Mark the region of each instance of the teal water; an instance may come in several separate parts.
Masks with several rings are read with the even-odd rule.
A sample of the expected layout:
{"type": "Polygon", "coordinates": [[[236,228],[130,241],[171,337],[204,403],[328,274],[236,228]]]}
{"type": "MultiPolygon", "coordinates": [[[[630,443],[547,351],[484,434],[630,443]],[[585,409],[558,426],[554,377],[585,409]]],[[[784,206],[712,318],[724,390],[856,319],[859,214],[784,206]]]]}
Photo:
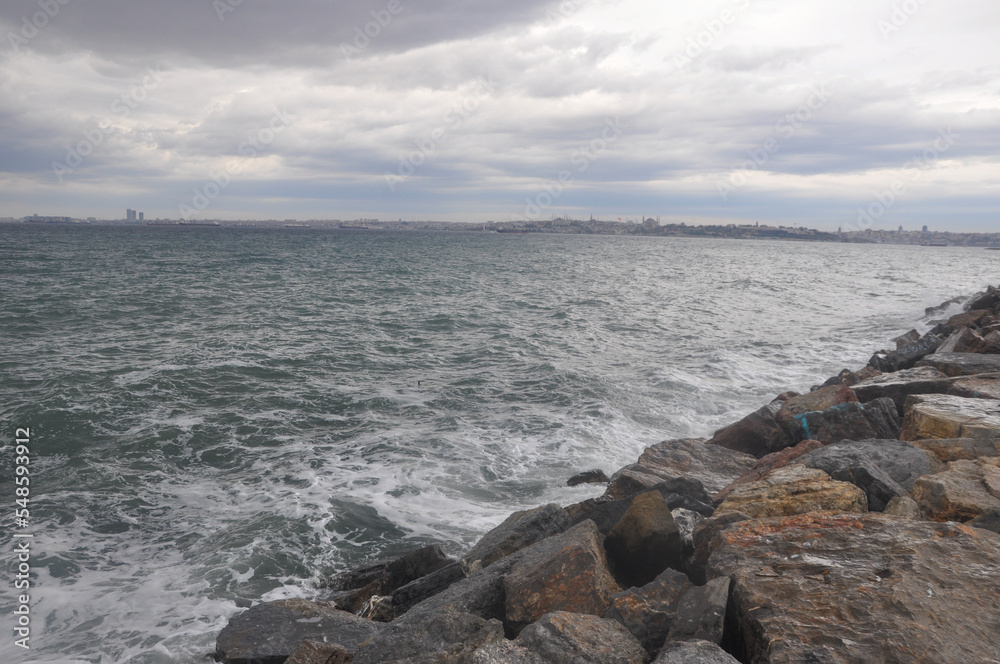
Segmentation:
{"type": "MultiPolygon", "coordinates": [[[[202,660],[230,615],[257,599],[311,595],[323,575],[432,540],[456,554],[512,511],[546,502],[573,503],[601,492],[599,487],[564,487],[569,475],[597,466],[611,472],[660,439],[708,434],[788,389],[804,390],[845,367],[858,368],[893,336],[927,324],[923,308],[998,281],[998,253],[971,249],[651,238],[201,228],[0,226],[0,376],[0,420],[4,425],[0,494],[11,510],[2,535],[3,570],[12,579],[13,437],[17,426],[32,429],[33,639],[28,654],[0,639],[0,662],[190,663],[202,660]]],[[[14,609],[13,590],[0,583],[0,610],[14,609]]]]}

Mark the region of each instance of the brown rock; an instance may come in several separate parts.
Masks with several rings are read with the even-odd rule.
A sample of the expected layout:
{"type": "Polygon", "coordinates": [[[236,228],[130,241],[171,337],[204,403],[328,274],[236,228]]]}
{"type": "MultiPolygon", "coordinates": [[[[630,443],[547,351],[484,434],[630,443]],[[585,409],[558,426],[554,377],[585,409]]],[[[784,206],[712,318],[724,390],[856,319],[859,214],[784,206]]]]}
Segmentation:
{"type": "Polygon", "coordinates": [[[1000,330],[995,327],[991,329],[984,329],[983,332],[984,347],[978,352],[994,354],[1000,353],[1000,330]]]}
{"type": "Polygon", "coordinates": [[[441,611],[423,616],[421,620],[408,620],[390,623],[379,635],[363,645],[352,664],[461,664],[468,661],[476,650],[488,644],[504,640],[504,627],[500,621],[493,619],[488,620],[452,607],[445,607],[441,611]]]}
{"type": "Polygon", "coordinates": [[[938,349],[937,352],[942,353],[979,353],[985,348],[986,343],[980,335],[968,327],[960,327],[952,333],[938,349]]]}
{"type": "Polygon", "coordinates": [[[963,398],[947,395],[910,395],[906,401],[906,414],[900,436],[901,440],[915,440],[931,438],[993,438],[1000,437],[1000,400],[963,398]]]}
{"type": "Polygon", "coordinates": [[[716,537],[719,533],[736,523],[749,520],[749,516],[736,512],[731,512],[714,516],[703,521],[696,527],[693,535],[694,549],[689,571],[689,575],[692,581],[698,584],[703,584],[707,581],[706,576],[706,570],[716,537]]]}
{"type": "Polygon", "coordinates": [[[704,586],[697,586],[686,591],[678,603],[676,619],[667,638],[667,643],[692,639],[707,641],[721,646],[723,635],[725,618],[731,582],[730,577],[720,576],[709,581],[704,586]]]}
{"type": "Polygon", "coordinates": [[[359,611],[371,597],[389,595],[396,589],[404,585],[438,570],[454,562],[443,551],[439,545],[431,545],[414,550],[395,558],[339,575],[328,581],[325,586],[337,591],[345,591],[336,596],[334,600],[338,607],[352,613],[359,611]]]}
{"type": "Polygon", "coordinates": [[[650,653],[654,652],[662,646],[676,618],[678,604],[683,593],[694,587],[685,574],[672,569],[667,569],[651,582],[639,588],[633,588],[613,596],[611,600],[611,605],[604,615],[605,618],[618,621],[631,632],[650,653]]]}
{"type": "Polygon", "coordinates": [[[605,538],[604,545],[618,578],[627,586],[639,586],[650,582],[667,567],[680,568],[683,563],[683,547],[678,527],[674,522],[670,509],[660,493],[655,490],[637,496],[624,515],[605,538]]]}
{"type": "Polygon", "coordinates": [[[911,498],[907,496],[896,496],[889,502],[884,511],[885,514],[901,518],[919,519],[923,517],[918,504],[911,498]]]}
{"type": "Polygon", "coordinates": [[[897,438],[900,427],[900,419],[896,405],[890,398],[879,398],[865,404],[855,402],[843,403],[825,410],[808,412],[795,416],[789,424],[793,440],[815,439],[825,444],[830,444],[845,440],[897,438]]]}
{"type": "MultiPolygon", "coordinates": [[[[787,433],[792,434],[791,423],[795,417],[809,412],[822,411],[844,403],[857,402],[857,397],[851,389],[844,385],[837,385],[824,388],[796,397],[787,400],[775,415],[775,420],[787,433]]],[[[778,451],[773,449],[768,452],[778,451]]]]}
{"type": "Polygon", "coordinates": [[[945,392],[950,395],[971,398],[979,398],[1000,399],[1000,373],[984,374],[950,379],[945,392]]]}
{"type": "Polygon", "coordinates": [[[1000,538],[991,533],[953,524],[938,524],[879,515],[813,515],[742,522],[720,533],[708,567],[711,576],[728,576],[733,579],[727,635],[740,662],[777,664],[858,664],[862,663],[959,664],[997,661],[997,627],[1000,617],[1000,538]]]}
{"type": "Polygon", "coordinates": [[[958,439],[928,439],[913,441],[913,445],[930,453],[942,462],[947,462],[961,460],[972,460],[982,457],[995,457],[1000,456],[1000,438],[960,438],[958,439]]]}
{"type": "Polygon", "coordinates": [[[975,309],[963,313],[952,316],[947,323],[951,328],[968,327],[977,325],[983,318],[991,313],[989,309],[975,309]]]}
{"type": "Polygon", "coordinates": [[[765,479],[738,487],[717,508],[716,515],[737,512],[754,518],[800,514],[817,511],[829,511],[859,513],[867,511],[866,495],[862,490],[852,484],[832,480],[826,472],[794,464],[771,472],[765,479]]]}
{"type": "Polygon", "coordinates": [[[1000,355],[971,353],[934,353],[925,357],[918,362],[916,366],[927,366],[935,368],[951,377],[964,376],[987,373],[1000,373],[1000,355]]]}
{"type": "Polygon", "coordinates": [[[548,664],[545,660],[533,652],[511,641],[501,640],[483,646],[475,651],[469,660],[469,664],[548,664]]]}
{"type": "Polygon", "coordinates": [[[706,445],[704,439],[679,439],[662,442],[647,448],[639,458],[637,463],[628,467],[630,472],[658,478],[653,484],[646,484],[642,481],[622,481],[620,472],[614,475],[605,496],[618,499],[634,494],[638,490],[645,490],[662,481],[677,478],[685,478],[699,480],[710,494],[719,490],[746,472],[756,460],[748,455],[731,452],[714,445],[706,445]]]}
{"type": "Polygon", "coordinates": [[[809,452],[823,447],[823,443],[815,440],[805,440],[792,447],[769,454],[758,460],[748,472],[714,495],[712,500],[716,503],[720,503],[738,486],[761,480],[773,470],[787,466],[795,459],[809,452]]]}
{"type": "Polygon", "coordinates": [[[328,643],[312,640],[307,640],[302,642],[285,664],[349,664],[352,658],[351,654],[338,644],[328,643]]]}
{"type": "Polygon", "coordinates": [[[933,521],[951,521],[966,522],[993,508],[1000,508],[1000,457],[973,461],[963,460],[950,462],[946,471],[922,477],[915,482],[912,494],[925,516],[933,521]]]}
{"type": "Polygon", "coordinates": [[[587,520],[564,532],[537,543],[524,550],[504,581],[507,620],[515,629],[535,621],[548,612],[566,610],[602,616],[610,604],[610,597],[621,590],[608,569],[600,534],[594,522],[587,520]]]}
{"type": "Polygon", "coordinates": [[[780,397],[735,423],[715,432],[713,438],[708,441],[709,445],[721,447],[758,458],[790,446],[792,442],[787,433],[776,421],[775,417],[790,397],[784,399],[780,397]]]}
{"type": "Polygon", "coordinates": [[[478,560],[484,568],[500,559],[508,556],[534,543],[566,530],[570,524],[570,515],[557,504],[549,504],[532,510],[517,512],[511,515],[501,524],[489,532],[464,556],[463,560],[470,564],[478,560]]]}
{"type": "Polygon", "coordinates": [[[557,611],[546,614],[539,621],[524,629],[516,640],[517,644],[539,655],[543,661],[564,664],[645,664],[649,658],[640,643],[618,622],[584,614],[557,611]]]}

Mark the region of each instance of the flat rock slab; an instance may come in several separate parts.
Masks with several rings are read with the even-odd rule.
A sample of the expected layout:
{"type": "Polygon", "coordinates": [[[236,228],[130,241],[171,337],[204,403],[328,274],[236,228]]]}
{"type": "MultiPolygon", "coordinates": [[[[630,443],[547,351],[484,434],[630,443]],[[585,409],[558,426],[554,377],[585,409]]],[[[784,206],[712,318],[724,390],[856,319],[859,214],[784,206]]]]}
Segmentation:
{"type": "Polygon", "coordinates": [[[829,444],[844,440],[858,440],[872,438],[894,438],[898,436],[900,428],[900,420],[898,408],[890,398],[882,397],[864,404],[856,402],[846,402],[821,411],[807,412],[797,415],[789,422],[790,434],[795,441],[813,439],[829,444]]]}
{"type": "Polygon", "coordinates": [[[731,583],[730,577],[721,576],[710,580],[707,584],[690,588],[681,598],[677,607],[677,617],[666,639],[667,643],[692,639],[708,641],[717,645],[721,645],[724,629],[724,622],[731,583]]]}
{"type": "Polygon", "coordinates": [[[952,379],[947,388],[946,392],[951,395],[972,398],[1000,399],[1000,374],[980,374],[972,376],[961,377],[952,379]]]}
{"type": "Polygon", "coordinates": [[[981,439],[971,438],[959,438],[957,439],[927,439],[913,441],[913,445],[928,452],[943,462],[962,460],[972,460],[983,457],[995,457],[1000,456],[1000,438],[985,438],[981,439]]]}
{"type": "Polygon", "coordinates": [[[857,664],[861,662],[907,664],[958,664],[999,662],[998,629],[1000,618],[1000,538],[995,533],[954,524],[941,524],[873,515],[813,515],[746,521],[718,533],[709,565],[709,576],[730,576],[733,580],[727,631],[728,647],[741,661],[756,664],[857,664]]]}
{"type": "Polygon", "coordinates": [[[993,438],[1000,437],[1000,400],[988,399],[974,399],[945,395],[910,395],[906,401],[906,413],[899,439],[910,441],[914,440],[938,438],[993,438]]]}
{"type": "Polygon", "coordinates": [[[391,623],[380,636],[365,644],[354,659],[352,664],[457,664],[468,661],[474,652],[485,645],[504,640],[504,628],[500,620],[487,619],[449,607],[422,620],[411,620],[402,625],[391,623]]]}
{"type": "Polygon", "coordinates": [[[864,492],[853,484],[833,480],[823,471],[793,464],[774,471],[763,480],[738,487],[717,507],[716,516],[732,513],[741,513],[754,518],[800,514],[813,511],[867,512],[867,500],[864,492]]]}
{"type": "Polygon", "coordinates": [[[824,447],[822,442],[814,440],[805,440],[792,447],[769,454],[758,460],[753,466],[750,471],[713,496],[713,501],[717,503],[721,502],[734,490],[739,486],[764,479],[772,471],[786,466],[796,459],[812,451],[824,447]]]}
{"type": "Polygon", "coordinates": [[[912,494],[922,512],[927,518],[937,521],[969,521],[990,510],[1000,508],[1000,458],[986,458],[973,461],[965,460],[950,462],[946,471],[919,478],[915,483],[912,494]]]}
{"type": "Polygon", "coordinates": [[[337,644],[326,643],[318,641],[307,640],[302,643],[284,664],[349,664],[351,656],[345,649],[337,644]]]}
{"type": "Polygon", "coordinates": [[[554,611],[571,611],[601,616],[610,604],[611,596],[622,591],[609,571],[601,535],[593,521],[587,520],[561,534],[553,536],[524,550],[504,580],[507,621],[516,628],[535,621],[545,614],[554,611]]]}
{"type": "Polygon", "coordinates": [[[349,653],[356,653],[359,645],[377,634],[381,625],[327,605],[300,599],[291,599],[259,604],[233,617],[217,637],[216,658],[225,664],[283,664],[305,640],[315,640],[336,643],[349,653]]]}
{"type": "Polygon", "coordinates": [[[718,491],[745,473],[756,459],[748,455],[726,449],[717,445],[707,445],[703,439],[676,439],[662,442],[649,447],[642,453],[636,464],[626,467],[630,473],[640,473],[652,478],[644,483],[627,483],[621,479],[622,471],[613,475],[606,496],[618,499],[639,491],[647,489],[660,482],[677,478],[699,480],[709,494],[718,491]]]}
{"type": "Polygon", "coordinates": [[[1000,355],[992,354],[964,353],[934,353],[923,358],[916,366],[932,367],[951,377],[990,373],[1000,373],[1000,355]]]}
{"type": "Polygon", "coordinates": [[[516,640],[517,644],[539,655],[543,661],[564,664],[644,664],[648,661],[647,653],[633,635],[617,622],[590,615],[567,612],[551,612],[523,630],[516,640]]]}
{"type": "Polygon", "coordinates": [[[852,387],[859,401],[865,403],[880,398],[891,398],[901,413],[906,397],[912,394],[944,393],[948,389],[950,377],[933,367],[924,366],[881,375],[861,382],[852,387]]]}

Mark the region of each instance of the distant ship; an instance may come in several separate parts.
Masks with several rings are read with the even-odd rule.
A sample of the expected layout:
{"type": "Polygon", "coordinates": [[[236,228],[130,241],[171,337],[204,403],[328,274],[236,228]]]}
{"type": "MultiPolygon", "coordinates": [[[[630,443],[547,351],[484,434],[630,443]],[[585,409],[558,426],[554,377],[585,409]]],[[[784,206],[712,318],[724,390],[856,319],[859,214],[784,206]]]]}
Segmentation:
{"type": "Polygon", "coordinates": [[[197,226],[212,227],[216,227],[222,225],[218,222],[194,222],[182,221],[177,224],[183,226],[197,226]]]}
{"type": "Polygon", "coordinates": [[[338,228],[344,229],[363,230],[368,230],[370,227],[363,225],[350,225],[342,223],[338,224],[338,228]]]}
{"type": "Polygon", "coordinates": [[[502,233],[516,233],[521,234],[526,233],[530,233],[531,231],[527,229],[499,229],[495,232],[502,233]]]}
{"type": "Polygon", "coordinates": [[[287,228],[307,228],[305,229],[311,228],[311,226],[307,224],[303,224],[296,223],[292,224],[285,224],[284,227],[287,228]]]}
{"type": "Polygon", "coordinates": [[[921,244],[921,246],[936,247],[947,247],[949,243],[945,242],[926,242],[921,244]]]}

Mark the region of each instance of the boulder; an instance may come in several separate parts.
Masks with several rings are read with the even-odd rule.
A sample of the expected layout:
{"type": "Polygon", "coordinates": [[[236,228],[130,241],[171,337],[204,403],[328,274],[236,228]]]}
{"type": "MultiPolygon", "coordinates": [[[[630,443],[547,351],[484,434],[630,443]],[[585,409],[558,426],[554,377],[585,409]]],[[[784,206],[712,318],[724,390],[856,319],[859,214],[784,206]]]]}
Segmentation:
{"type": "Polygon", "coordinates": [[[786,466],[794,460],[806,453],[824,447],[822,442],[814,440],[804,440],[796,445],[767,455],[758,460],[749,471],[719,492],[715,494],[712,498],[715,503],[720,503],[738,486],[761,480],[773,470],[786,466]]]}
{"type": "Polygon", "coordinates": [[[885,515],[891,515],[899,518],[922,519],[922,514],[918,504],[910,496],[896,496],[889,502],[884,511],[885,515]]]}
{"type": "Polygon", "coordinates": [[[566,610],[602,616],[610,604],[610,597],[621,590],[609,571],[601,535],[594,522],[587,520],[564,532],[537,543],[524,550],[504,580],[506,618],[513,631],[535,621],[548,612],[566,610]]]}
{"type": "Polygon", "coordinates": [[[434,572],[394,590],[391,595],[390,602],[393,617],[401,615],[417,604],[443,591],[456,582],[466,577],[463,565],[457,561],[434,572]]]}
{"type": "Polygon", "coordinates": [[[893,340],[898,350],[919,341],[921,334],[915,329],[911,329],[910,331],[897,337],[893,340]]]}
{"type": "Polygon", "coordinates": [[[985,348],[986,343],[982,337],[976,332],[968,327],[958,327],[936,350],[940,353],[979,353],[985,348]]]}
{"type": "Polygon", "coordinates": [[[488,620],[452,607],[446,607],[441,611],[425,616],[424,619],[390,623],[379,636],[366,643],[354,658],[353,664],[460,664],[469,660],[474,652],[486,644],[504,640],[504,625],[497,619],[488,620]]]}
{"type": "Polygon", "coordinates": [[[845,368],[836,376],[830,378],[821,385],[813,387],[811,391],[813,391],[833,385],[844,385],[851,386],[882,374],[872,366],[867,366],[856,372],[845,368]]]}
{"type": "Polygon", "coordinates": [[[567,482],[567,486],[575,486],[588,483],[607,483],[610,481],[604,471],[599,469],[595,469],[580,473],[570,478],[567,482]]]}
{"type": "Polygon", "coordinates": [[[605,537],[604,546],[618,578],[627,586],[639,586],[650,582],[668,567],[679,568],[683,566],[683,545],[678,528],[673,519],[671,511],[661,494],[656,491],[650,491],[636,497],[621,519],[605,537]]]}
{"type": "Polygon", "coordinates": [[[829,511],[859,513],[867,511],[867,501],[864,492],[853,484],[832,480],[827,473],[797,464],[793,464],[771,472],[765,479],[738,487],[717,508],[716,515],[738,512],[754,518],[799,514],[816,511],[829,511]]]}
{"type": "Polygon", "coordinates": [[[638,641],[618,622],[584,614],[558,611],[546,614],[533,624],[526,627],[516,639],[517,644],[539,655],[543,661],[564,664],[645,664],[648,660],[646,652],[638,641]]]}
{"type": "Polygon", "coordinates": [[[604,615],[605,618],[619,622],[634,635],[648,652],[653,653],[662,646],[673,625],[677,615],[677,607],[682,595],[688,590],[694,587],[685,574],[672,569],[667,569],[650,583],[638,588],[633,588],[612,596],[610,606],[604,615]]]}
{"type": "Polygon", "coordinates": [[[895,351],[884,351],[874,354],[869,361],[870,366],[884,373],[890,373],[910,368],[921,359],[937,350],[944,340],[946,335],[937,333],[937,328],[931,332],[925,335],[918,341],[900,348],[895,351]]]}
{"type": "Polygon", "coordinates": [[[825,471],[832,479],[849,482],[862,489],[867,497],[869,510],[881,512],[894,497],[907,495],[917,478],[941,469],[941,463],[923,450],[903,441],[895,440],[863,440],[859,441],[842,441],[804,455],[799,461],[803,465],[825,471]]]}
{"type": "MultiPolygon", "coordinates": [[[[744,473],[754,461],[750,456],[731,452],[716,445],[706,445],[704,439],[679,439],[661,442],[647,448],[639,458],[637,463],[628,467],[633,471],[659,478],[658,482],[677,479],[698,480],[709,494],[719,490],[744,473]]],[[[616,480],[621,473],[614,473],[606,495],[618,499],[652,487],[647,485],[627,484],[616,480]]]]}
{"type": "Polygon", "coordinates": [[[983,329],[983,335],[984,347],[978,352],[983,353],[996,354],[1000,353],[1000,327],[994,326],[990,329],[983,329]]]}
{"type": "Polygon", "coordinates": [[[936,306],[925,308],[925,316],[929,317],[939,315],[945,312],[950,306],[957,304],[961,304],[971,299],[966,296],[957,296],[941,303],[936,306]]]}
{"type": "MultiPolygon", "coordinates": [[[[661,481],[645,491],[654,490],[660,493],[670,509],[685,509],[704,515],[711,515],[714,510],[711,500],[704,488],[698,480],[682,478],[677,478],[667,481],[661,481]]],[[[601,533],[605,535],[616,525],[631,505],[635,495],[623,499],[613,500],[604,496],[579,503],[565,508],[571,516],[573,526],[588,519],[594,521],[601,533]]]]}
{"type": "Polygon", "coordinates": [[[986,399],[974,399],[944,395],[910,395],[906,401],[906,414],[899,438],[908,441],[931,438],[1000,438],[1000,400],[986,399]]]}
{"type": "Polygon", "coordinates": [[[925,439],[913,441],[913,445],[928,452],[942,462],[961,460],[972,460],[982,457],[995,457],[1000,456],[1000,438],[960,438],[956,439],[925,439]]]}
{"type": "Polygon", "coordinates": [[[903,408],[907,395],[914,394],[945,393],[949,386],[949,377],[942,372],[930,367],[915,367],[893,373],[885,374],[866,380],[853,386],[854,391],[859,401],[865,403],[881,398],[891,398],[896,405],[898,412],[902,417],[904,412],[903,408]]]}
{"type": "Polygon", "coordinates": [[[690,640],[671,644],[665,647],[652,664],[739,664],[739,661],[734,658],[717,645],[706,641],[690,640]]]}
{"type": "Polygon", "coordinates": [[[974,308],[960,314],[956,314],[948,319],[947,323],[949,327],[954,328],[977,326],[983,318],[991,314],[990,308],[974,308]]]}
{"type": "Polygon", "coordinates": [[[307,640],[328,640],[339,645],[349,654],[357,652],[358,646],[378,633],[381,625],[335,608],[331,604],[313,602],[301,599],[288,599],[259,604],[233,617],[217,637],[215,659],[226,664],[283,664],[307,640]]]}
{"type": "Polygon", "coordinates": [[[927,518],[936,521],[951,521],[966,522],[991,509],[1000,507],[1000,458],[989,458],[972,461],[962,460],[948,463],[948,470],[922,477],[915,482],[912,495],[927,518]]]}
{"type": "Polygon", "coordinates": [[[501,524],[483,536],[480,540],[462,559],[468,564],[478,560],[485,567],[526,547],[550,536],[565,531],[570,525],[570,518],[567,512],[555,504],[548,504],[532,510],[516,512],[510,516],[501,524]]]}
{"type": "MultiPolygon", "coordinates": [[[[785,399],[778,398],[735,423],[715,432],[713,437],[707,443],[711,446],[717,446],[757,458],[785,448],[792,444],[787,432],[776,422],[775,417],[784,405],[785,399]]],[[[719,491],[722,486],[710,490],[719,491]]]]}
{"type": "Polygon", "coordinates": [[[945,391],[949,395],[972,398],[1000,399],[1000,374],[994,373],[960,377],[951,379],[945,391]]]}
{"type": "Polygon", "coordinates": [[[872,438],[894,438],[899,434],[900,418],[894,402],[887,398],[880,398],[865,404],[854,402],[845,403],[820,411],[807,412],[795,416],[789,423],[791,437],[797,441],[812,439],[828,444],[844,440],[872,438]]]}
{"type": "Polygon", "coordinates": [[[987,373],[1000,373],[1000,355],[971,353],[936,353],[923,358],[916,366],[925,366],[935,368],[951,377],[964,376],[987,373]]]}
{"type": "Polygon", "coordinates": [[[310,640],[302,642],[285,664],[349,664],[351,656],[341,645],[310,640]]]}
{"type": "Polygon", "coordinates": [[[725,618],[730,588],[730,578],[724,575],[710,580],[706,585],[692,587],[684,593],[677,606],[677,617],[668,635],[666,643],[692,639],[707,641],[721,646],[723,635],[725,618]]]}
{"type": "Polygon", "coordinates": [[[410,582],[427,575],[453,562],[443,551],[440,545],[430,545],[407,553],[402,556],[338,575],[326,582],[325,586],[335,591],[342,591],[332,599],[338,607],[349,612],[356,612],[373,596],[389,595],[394,590],[410,582]]]}
{"type": "Polygon", "coordinates": [[[1000,301],[1000,291],[992,286],[988,286],[986,291],[979,293],[968,299],[964,309],[969,311],[984,310],[991,310],[995,308],[1000,301]]]}
{"type": "MultiPolygon", "coordinates": [[[[834,385],[788,399],[784,403],[775,415],[775,422],[791,435],[791,422],[798,416],[808,412],[823,411],[838,405],[857,401],[857,397],[851,389],[845,385],[834,385]]],[[[776,449],[772,449],[768,452],[779,451],[776,449]]]]}
{"type": "Polygon", "coordinates": [[[961,526],[893,518],[878,514],[850,515],[808,515],[739,522],[718,535],[708,574],[733,578],[725,647],[741,661],[773,664],[891,662],[914,664],[961,664],[997,661],[997,626],[1000,622],[1000,538],[991,533],[961,526]]]}
{"type": "Polygon", "coordinates": [[[690,562],[688,574],[692,581],[697,584],[706,584],[706,571],[709,559],[716,536],[721,532],[736,523],[749,520],[750,516],[737,512],[722,514],[706,519],[696,527],[693,538],[695,550],[690,562]]]}

